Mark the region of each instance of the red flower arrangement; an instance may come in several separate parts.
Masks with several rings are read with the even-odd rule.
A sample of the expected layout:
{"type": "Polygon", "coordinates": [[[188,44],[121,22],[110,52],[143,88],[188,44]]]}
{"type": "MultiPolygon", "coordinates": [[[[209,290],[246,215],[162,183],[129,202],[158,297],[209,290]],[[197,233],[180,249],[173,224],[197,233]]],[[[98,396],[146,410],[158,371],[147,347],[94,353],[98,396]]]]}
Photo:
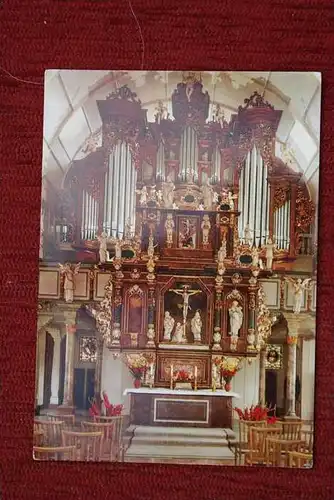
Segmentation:
{"type": "Polygon", "coordinates": [[[106,410],[106,416],[117,416],[121,415],[123,409],[123,405],[122,404],[114,405],[110,404],[108,397],[105,391],[104,390],[102,394],[103,398],[103,402],[106,410]]]}
{"type": "Polygon", "coordinates": [[[178,371],[177,372],[174,379],[175,380],[181,382],[186,382],[191,380],[193,375],[184,369],[182,369],[178,371]]]}
{"type": "Polygon", "coordinates": [[[245,407],[243,411],[239,408],[234,408],[234,409],[238,415],[240,420],[251,421],[267,421],[268,424],[273,424],[277,422],[277,419],[275,415],[270,416],[269,413],[274,411],[274,409],[267,407],[263,407],[260,405],[253,405],[249,408],[245,407]]]}
{"type": "MultiPolygon", "coordinates": [[[[117,416],[121,415],[123,409],[123,405],[122,404],[116,405],[112,405],[109,401],[108,397],[105,391],[103,391],[102,396],[103,396],[103,400],[102,404],[104,404],[105,408],[105,416],[111,417],[113,416],[117,416]]],[[[89,409],[89,413],[91,417],[101,416],[101,408],[99,408],[95,401],[96,400],[93,400],[89,409]]]]}

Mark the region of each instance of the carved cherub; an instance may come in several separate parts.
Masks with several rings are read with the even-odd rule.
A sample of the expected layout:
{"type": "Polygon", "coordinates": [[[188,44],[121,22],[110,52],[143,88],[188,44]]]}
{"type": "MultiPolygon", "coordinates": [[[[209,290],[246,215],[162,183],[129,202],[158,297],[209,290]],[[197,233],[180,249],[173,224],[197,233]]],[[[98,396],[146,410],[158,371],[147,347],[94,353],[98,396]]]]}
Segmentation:
{"type": "Polygon", "coordinates": [[[303,280],[300,278],[294,279],[289,277],[285,277],[285,280],[293,285],[294,289],[294,302],[293,311],[295,314],[299,314],[301,310],[303,295],[303,291],[306,290],[310,290],[311,286],[312,278],[308,278],[303,280]]]}

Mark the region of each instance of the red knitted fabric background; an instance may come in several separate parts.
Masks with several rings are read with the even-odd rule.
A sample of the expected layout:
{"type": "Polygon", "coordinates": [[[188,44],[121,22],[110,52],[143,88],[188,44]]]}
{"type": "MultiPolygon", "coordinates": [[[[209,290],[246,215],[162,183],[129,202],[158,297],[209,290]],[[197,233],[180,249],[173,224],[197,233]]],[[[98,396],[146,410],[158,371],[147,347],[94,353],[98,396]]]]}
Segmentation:
{"type": "Polygon", "coordinates": [[[34,404],[36,319],[40,199],[43,125],[43,78],[45,69],[141,69],[142,48],[138,28],[127,0],[1,0],[0,5],[0,67],[17,77],[41,84],[19,82],[0,69],[0,156],[1,160],[0,279],[0,319],[1,421],[0,425],[1,491],[3,500],[38,499],[110,499],[138,500],[303,499],[334,500],[334,409],[333,372],[334,334],[333,330],[334,272],[333,258],[334,224],[331,213],[334,207],[334,117],[334,9],[332,0],[210,0],[132,0],[132,5],[142,29],[145,44],[144,69],[289,70],[314,70],[323,72],[323,106],[322,110],[320,239],[319,246],[316,411],[316,439],[315,466],[313,470],[287,470],[206,466],[199,467],[128,464],[40,463],[32,461],[32,433],[34,404]]]}

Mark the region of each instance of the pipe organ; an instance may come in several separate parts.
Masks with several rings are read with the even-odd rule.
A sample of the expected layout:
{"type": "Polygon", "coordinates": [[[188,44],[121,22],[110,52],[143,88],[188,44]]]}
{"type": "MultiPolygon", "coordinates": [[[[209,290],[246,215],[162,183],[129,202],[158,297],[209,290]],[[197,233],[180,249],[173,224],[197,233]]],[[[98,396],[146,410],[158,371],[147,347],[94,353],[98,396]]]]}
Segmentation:
{"type": "MultiPolygon", "coordinates": [[[[251,237],[246,243],[258,249],[263,258],[268,241],[273,240],[278,253],[273,258],[292,259],[298,255],[302,234],[308,233],[311,219],[303,214],[306,199],[310,205],[309,196],[299,174],[275,156],[275,137],[281,114],[255,92],[232,116],[229,123],[217,115],[209,119],[209,94],[203,91],[201,81],[179,83],[172,96],[173,120],[164,108],[158,109],[155,122],[147,122],[146,112],[127,86],[122,87],[104,101],[97,102],[103,123],[103,144],[83,159],[73,162],[64,184],[74,202],[74,207],[62,222],[68,224],[75,229],[70,233],[74,247],[91,248],[97,245],[96,236],[102,232],[113,238],[124,238],[126,226],[137,227],[145,235],[156,229],[156,221],[168,215],[164,212],[158,213],[157,209],[177,208],[183,202],[190,209],[196,204],[199,209],[212,211],[233,210],[233,226],[221,228],[214,221],[210,230],[215,241],[219,243],[228,235],[228,254],[232,258],[240,245],[245,245],[245,227],[250,230],[251,237]],[[136,218],[136,207],[145,203],[156,211],[149,216],[147,210],[141,211],[139,228],[136,218]],[[142,200],[140,203],[137,194],[144,189],[142,200]],[[303,205],[298,203],[299,198],[303,200],[303,205]]],[[[173,223],[176,231],[179,223],[176,219],[173,223]]],[[[162,235],[156,235],[157,243],[162,235]]]]}
{"type": "Polygon", "coordinates": [[[222,118],[209,119],[209,97],[200,80],[188,80],[177,85],[172,95],[173,120],[163,107],[158,108],[155,122],[148,122],[145,110],[135,94],[125,85],[97,104],[102,120],[102,146],[91,152],[84,159],[73,162],[64,182],[74,206],[62,213],[62,223],[74,228],[72,241],[68,243],[74,252],[81,252],[80,258],[74,255],[73,260],[84,262],[87,255],[104,272],[111,276],[99,316],[101,334],[109,349],[130,349],[135,353],[143,351],[150,360],[150,384],[160,387],[170,386],[172,366],[195,374],[199,387],[208,388],[213,382],[217,359],[228,354],[232,356],[255,356],[264,347],[271,328],[270,314],[265,305],[260,280],[270,278],[278,261],[295,259],[298,254],[301,236],[307,234],[314,217],[314,208],[300,176],[274,155],[275,137],[281,114],[255,92],[232,116],[229,123],[222,118]]]}

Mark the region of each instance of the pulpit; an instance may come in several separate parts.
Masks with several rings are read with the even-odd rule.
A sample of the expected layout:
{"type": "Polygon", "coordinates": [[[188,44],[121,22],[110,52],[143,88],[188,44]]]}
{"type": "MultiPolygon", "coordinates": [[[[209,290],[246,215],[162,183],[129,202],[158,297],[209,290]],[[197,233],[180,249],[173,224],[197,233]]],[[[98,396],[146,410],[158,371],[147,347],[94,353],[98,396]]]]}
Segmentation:
{"type": "Polygon", "coordinates": [[[195,391],[190,390],[159,388],[133,388],[124,390],[124,396],[130,395],[130,425],[153,426],[182,427],[230,428],[232,428],[232,398],[239,398],[238,394],[221,390],[213,391],[204,389],[195,391]]]}

